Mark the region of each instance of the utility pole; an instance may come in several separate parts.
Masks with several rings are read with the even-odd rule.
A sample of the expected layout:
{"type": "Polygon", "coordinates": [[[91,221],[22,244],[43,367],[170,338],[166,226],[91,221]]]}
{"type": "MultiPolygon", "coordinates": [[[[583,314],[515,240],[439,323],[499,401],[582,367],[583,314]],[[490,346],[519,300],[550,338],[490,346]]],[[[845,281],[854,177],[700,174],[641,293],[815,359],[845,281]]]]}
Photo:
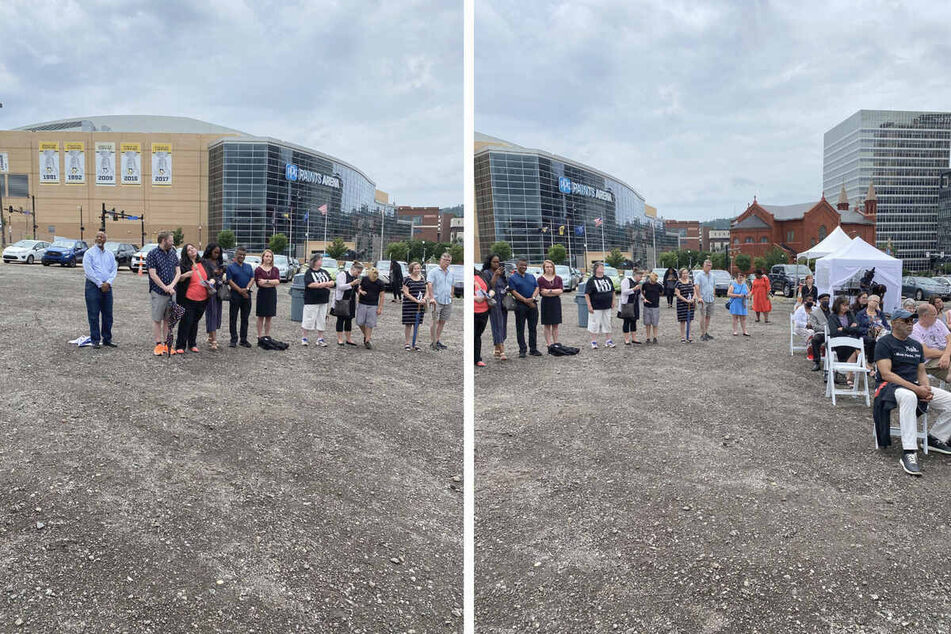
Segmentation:
{"type": "MultiPolygon", "coordinates": [[[[7,230],[6,222],[3,215],[3,191],[6,181],[5,177],[0,173],[0,179],[4,179],[0,183],[0,246],[5,249],[6,245],[6,228],[7,230]]],[[[1,103],[0,107],[2,107],[1,103]]]]}
{"type": "Polygon", "coordinates": [[[78,206],[79,211],[80,229],[80,240],[83,241],[84,239],[84,228],[82,210],[82,205],[78,206]]]}
{"type": "Polygon", "coordinates": [[[36,216],[35,199],[35,195],[31,195],[32,207],[32,219],[33,239],[36,240],[37,238],[37,227],[36,216]]]}

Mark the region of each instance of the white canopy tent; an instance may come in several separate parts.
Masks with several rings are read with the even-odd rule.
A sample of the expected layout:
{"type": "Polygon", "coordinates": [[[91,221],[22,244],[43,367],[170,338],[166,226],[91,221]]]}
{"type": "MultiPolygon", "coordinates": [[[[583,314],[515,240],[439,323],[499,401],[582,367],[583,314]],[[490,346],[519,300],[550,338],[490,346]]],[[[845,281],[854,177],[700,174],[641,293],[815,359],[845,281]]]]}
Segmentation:
{"type": "Polygon", "coordinates": [[[836,290],[841,288],[853,278],[874,267],[875,271],[872,282],[886,285],[886,293],[882,300],[882,310],[889,313],[900,308],[902,275],[903,268],[901,260],[888,255],[859,238],[855,238],[845,247],[834,253],[818,259],[816,263],[816,283],[819,293],[828,292],[834,297],[836,290]]]}
{"type": "Polygon", "coordinates": [[[797,255],[797,259],[818,259],[834,253],[845,247],[853,241],[841,228],[841,226],[837,226],[826,238],[808,250],[797,255]]]}

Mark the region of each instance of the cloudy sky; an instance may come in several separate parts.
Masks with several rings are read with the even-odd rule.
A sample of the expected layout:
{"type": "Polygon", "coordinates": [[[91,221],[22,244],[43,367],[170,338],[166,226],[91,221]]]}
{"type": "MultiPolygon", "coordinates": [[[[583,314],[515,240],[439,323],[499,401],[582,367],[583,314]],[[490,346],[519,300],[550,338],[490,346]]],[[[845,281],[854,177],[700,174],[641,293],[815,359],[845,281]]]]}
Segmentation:
{"type": "Polygon", "coordinates": [[[463,202],[463,15],[461,3],[444,0],[357,1],[311,0],[236,0],[172,1],[100,0],[62,1],[3,0],[0,13],[0,130],[48,120],[104,114],[155,114],[193,117],[260,136],[270,136],[318,149],[359,167],[399,204],[449,206],[463,202]]]}
{"type": "Polygon", "coordinates": [[[951,59],[951,5],[913,2],[728,2],[601,0],[541,1],[477,0],[476,5],[475,127],[478,131],[525,146],[543,149],[596,166],[635,187],[668,219],[706,219],[738,215],[757,193],[760,202],[787,204],[817,200],[821,194],[822,134],[859,109],[951,110],[951,82],[947,81],[946,61],[951,59]]]}

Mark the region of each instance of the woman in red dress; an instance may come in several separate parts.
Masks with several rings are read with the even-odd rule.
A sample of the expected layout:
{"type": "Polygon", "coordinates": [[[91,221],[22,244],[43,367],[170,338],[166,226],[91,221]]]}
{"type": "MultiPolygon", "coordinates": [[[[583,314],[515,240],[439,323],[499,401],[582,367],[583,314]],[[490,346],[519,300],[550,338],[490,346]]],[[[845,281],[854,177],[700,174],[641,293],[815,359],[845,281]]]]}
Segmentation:
{"type": "Polygon", "coordinates": [[[771,288],[768,276],[764,275],[761,269],[755,270],[756,278],[752,284],[752,309],[756,314],[756,321],[760,322],[760,315],[762,312],[766,324],[769,323],[769,314],[772,309],[771,303],[769,296],[771,288]]]}

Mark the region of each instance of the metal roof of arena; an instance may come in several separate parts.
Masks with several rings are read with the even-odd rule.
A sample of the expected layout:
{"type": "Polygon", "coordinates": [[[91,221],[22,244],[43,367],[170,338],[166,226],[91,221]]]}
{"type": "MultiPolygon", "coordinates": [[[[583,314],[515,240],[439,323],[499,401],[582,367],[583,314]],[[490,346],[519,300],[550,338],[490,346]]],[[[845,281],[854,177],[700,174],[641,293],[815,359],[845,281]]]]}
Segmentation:
{"type": "Polygon", "coordinates": [[[108,115],[100,116],[79,117],[36,123],[16,128],[13,130],[30,131],[70,131],[93,132],[212,134],[247,134],[238,130],[187,117],[144,115],[108,115]]]}

